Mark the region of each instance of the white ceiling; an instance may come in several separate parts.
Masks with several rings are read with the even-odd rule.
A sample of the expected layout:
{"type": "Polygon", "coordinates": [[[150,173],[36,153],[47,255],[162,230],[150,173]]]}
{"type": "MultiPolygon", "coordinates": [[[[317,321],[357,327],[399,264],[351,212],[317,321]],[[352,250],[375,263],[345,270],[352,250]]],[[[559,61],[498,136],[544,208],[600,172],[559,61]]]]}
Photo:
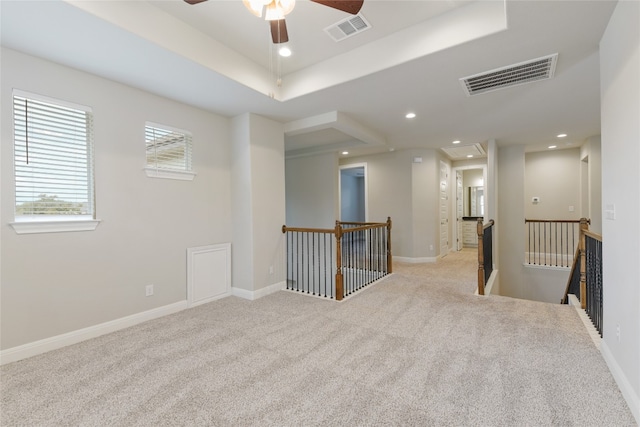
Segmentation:
{"type": "Polygon", "coordinates": [[[180,0],[148,1],[2,1],[0,5],[2,45],[134,86],[229,117],[250,111],[285,123],[287,154],[292,155],[348,149],[352,155],[407,148],[442,148],[459,139],[464,146],[495,139],[499,145],[516,144],[542,148],[556,141],[555,134],[568,133],[560,146],[576,146],[589,137],[600,133],[598,44],[616,1],[452,1],[394,1],[366,0],[361,12],[373,28],[340,42],[335,42],[322,30],[350,15],[309,1],[300,0],[286,20],[293,57],[279,59],[270,42],[268,23],[250,14],[239,0],[212,0],[192,6],[180,0]],[[554,78],[467,98],[459,78],[555,53],[559,55],[554,78]],[[418,116],[410,121],[403,116],[413,110],[418,116]]]}

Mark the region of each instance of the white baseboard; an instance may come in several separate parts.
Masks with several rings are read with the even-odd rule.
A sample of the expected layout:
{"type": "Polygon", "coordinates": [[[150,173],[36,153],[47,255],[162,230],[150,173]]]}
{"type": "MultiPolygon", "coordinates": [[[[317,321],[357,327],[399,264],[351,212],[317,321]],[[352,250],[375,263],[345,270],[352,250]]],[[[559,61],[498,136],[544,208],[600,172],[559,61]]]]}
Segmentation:
{"type": "MultiPolygon", "coordinates": [[[[495,282],[498,275],[498,271],[499,270],[493,269],[491,274],[486,284],[485,283],[484,295],[482,296],[487,296],[487,297],[491,295],[493,290],[493,286],[495,282]]],[[[474,293],[475,295],[480,296],[477,288],[474,293]]]]}
{"type": "Polygon", "coordinates": [[[436,257],[421,257],[415,258],[405,257],[393,256],[393,261],[405,263],[434,263],[436,262],[438,258],[436,257]]]}
{"type": "Polygon", "coordinates": [[[286,289],[286,282],[282,281],[263,288],[256,291],[251,291],[239,288],[232,287],[232,295],[238,297],[249,300],[255,300],[284,289],[286,289]]]}
{"type": "Polygon", "coordinates": [[[629,407],[639,426],[640,424],[640,396],[635,391],[622,370],[613,356],[606,343],[603,339],[601,342],[600,349],[602,355],[610,371],[629,407]]]}
{"type": "Polygon", "coordinates": [[[181,311],[187,308],[187,301],[181,301],[161,307],[85,328],[48,338],[0,351],[0,365],[13,362],[74,344],[109,333],[110,333],[136,325],[140,323],[161,317],[181,311]]]}

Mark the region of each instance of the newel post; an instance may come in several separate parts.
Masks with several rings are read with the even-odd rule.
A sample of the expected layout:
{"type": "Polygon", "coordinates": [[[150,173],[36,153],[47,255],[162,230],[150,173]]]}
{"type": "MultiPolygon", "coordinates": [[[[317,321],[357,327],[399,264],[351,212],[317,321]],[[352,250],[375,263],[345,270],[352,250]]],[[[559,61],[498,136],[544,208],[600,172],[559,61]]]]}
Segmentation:
{"type": "Polygon", "coordinates": [[[586,309],[587,302],[586,287],[586,250],[585,233],[583,233],[589,229],[588,221],[590,220],[581,217],[580,222],[579,248],[580,260],[580,300],[582,309],[586,309]]]}
{"type": "Polygon", "coordinates": [[[386,225],[387,231],[387,273],[390,273],[389,274],[393,272],[392,263],[392,259],[391,238],[391,234],[392,222],[390,217],[388,217],[386,225]]]}
{"type": "Polygon", "coordinates": [[[484,228],[483,219],[478,217],[477,222],[478,250],[478,295],[484,295],[485,282],[484,259],[484,238],[483,240],[484,228]]]}
{"type": "Polygon", "coordinates": [[[343,234],[342,227],[339,221],[336,221],[335,229],[336,247],[336,271],[335,282],[336,300],[339,301],[343,299],[344,292],[343,291],[343,280],[341,260],[341,238],[343,234]]]}

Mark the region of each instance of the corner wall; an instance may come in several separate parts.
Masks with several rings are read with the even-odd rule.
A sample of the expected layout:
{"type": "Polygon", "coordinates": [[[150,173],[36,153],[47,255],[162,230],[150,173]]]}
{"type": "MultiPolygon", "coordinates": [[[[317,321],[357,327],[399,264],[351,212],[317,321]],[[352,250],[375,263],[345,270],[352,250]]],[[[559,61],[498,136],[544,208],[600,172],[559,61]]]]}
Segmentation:
{"type": "Polygon", "coordinates": [[[602,171],[602,203],[604,210],[602,227],[603,241],[603,299],[604,307],[602,352],[612,372],[636,419],[640,424],[640,219],[640,125],[638,119],[640,115],[640,29],[640,4],[636,1],[619,1],[600,43],[602,171]]]}

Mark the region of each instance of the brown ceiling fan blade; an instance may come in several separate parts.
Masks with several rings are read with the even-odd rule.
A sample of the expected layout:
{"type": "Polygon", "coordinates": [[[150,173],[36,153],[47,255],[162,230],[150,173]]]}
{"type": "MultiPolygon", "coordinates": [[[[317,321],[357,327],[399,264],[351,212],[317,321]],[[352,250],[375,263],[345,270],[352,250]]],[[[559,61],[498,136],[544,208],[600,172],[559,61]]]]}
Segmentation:
{"type": "Polygon", "coordinates": [[[187,3],[191,5],[193,5],[203,2],[208,0],[183,0],[187,3]]]}
{"type": "Polygon", "coordinates": [[[285,43],[289,41],[285,20],[281,19],[282,20],[275,20],[269,21],[271,29],[272,40],[274,44],[285,43]]]}
{"type": "Polygon", "coordinates": [[[354,15],[358,13],[363,6],[364,0],[310,0],[313,2],[317,3],[336,9],[349,13],[354,15]]]}

